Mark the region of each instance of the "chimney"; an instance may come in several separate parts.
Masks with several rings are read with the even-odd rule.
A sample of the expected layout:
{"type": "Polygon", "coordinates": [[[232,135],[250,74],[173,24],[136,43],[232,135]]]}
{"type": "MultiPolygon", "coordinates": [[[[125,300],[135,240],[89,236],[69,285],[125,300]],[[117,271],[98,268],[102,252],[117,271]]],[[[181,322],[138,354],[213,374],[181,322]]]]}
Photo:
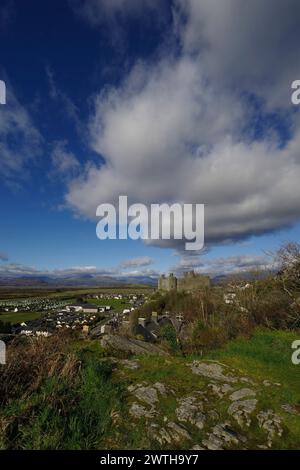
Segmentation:
{"type": "Polygon", "coordinates": [[[146,318],[142,317],[139,317],[138,320],[139,325],[144,326],[142,327],[146,327],[146,322],[147,322],[146,318]]]}
{"type": "Polygon", "coordinates": [[[88,325],[84,325],[82,329],[82,330],[84,334],[88,334],[89,332],[89,326],[88,325]]]}
{"type": "Polygon", "coordinates": [[[158,313],[156,312],[152,312],[151,317],[153,321],[157,322],[158,318],[158,313]]]}

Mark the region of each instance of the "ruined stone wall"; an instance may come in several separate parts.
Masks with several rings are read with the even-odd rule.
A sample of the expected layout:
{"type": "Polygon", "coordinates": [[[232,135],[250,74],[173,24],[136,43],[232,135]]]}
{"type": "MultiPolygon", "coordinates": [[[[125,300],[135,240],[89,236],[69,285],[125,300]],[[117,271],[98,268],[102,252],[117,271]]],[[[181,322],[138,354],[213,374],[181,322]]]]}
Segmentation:
{"type": "Polygon", "coordinates": [[[172,273],[167,277],[164,275],[160,276],[159,280],[158,281],[158,289],[163,291],[167,291],[176,290],[177,288],[177,279],[172,273]]]}
{"type": "Polygon", "coordinates": [[[201,274],[190,273],[186,273],[183,277],[178,279],[177,286],[177,290],[180,291],[193,291],[205,288],[210,286],[211,282],[209,276],[199,275],[201,274]]]}
{"type": "Polygon", "coordinates": [[[206,276],[194,273],[193,271],[184,274],[183,278],[178,278],[171,273],[169,276],[161,275],[158,281],[158,289],[164,291],[178,290],[179,291],[193,291],[210,286],[210,280],[209,276],[206,276]]]}

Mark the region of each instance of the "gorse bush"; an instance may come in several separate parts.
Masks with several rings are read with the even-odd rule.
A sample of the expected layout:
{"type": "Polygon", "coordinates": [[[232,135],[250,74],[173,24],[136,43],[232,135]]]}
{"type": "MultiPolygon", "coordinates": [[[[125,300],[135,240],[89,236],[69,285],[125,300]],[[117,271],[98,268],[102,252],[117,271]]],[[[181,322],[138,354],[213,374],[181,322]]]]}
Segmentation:
{"type": "Polygon", "coordinates": [[[112,376],[113,367],[110,361],[85,353],[74,353],[70,351],[71,340],[59,336],[16,346],[10,345],[8,369],[1,372],[1,392],[2,403],[6,405],[0,412],[0,442],[2,447],[8,449],[100,449],[104,441],[113,432],[112,421],[113,414],[121,407],[125,390],[120,383],[113,383],[112,376]]]}
{"type": "Polygon", "coordinates": [[[80,364],[71,353],[67,353],[68,344],[71,339],[71,335],[66,334],[48,338],[38,338],[30,339],[18,337],[11,344],[7,352],[7,362],[6,366],[0,369],[0,404],[4,405],[15,398],[19,398],[26,394],[38,389],[45,379],[54,375],[71,378],[76,374],[80,364]]]}
{"type": "Polygon", "coordinates": [[[250,337],[256,327],[262,326],[274,329],[294,329],[300,327],[300,244],[289,244],[279,250],[278,255],[280,270],[277,274],[264,271],[258,271],[251,273],[247,282],[237,277],[221,285],[205,288],[190,293],[173,291],[162,294],[157,292],[153,299],[154,304],[142,307],[140,312],[141,316],[149,311],[169,312],[173,315],[182,314],[185,322],[178,328],[176,342],[180,342],[183,353],[199,353],[216,348],[237,337],[250,337]]]}
{"type": "Polygon", "coordinates": [[[161,339],[166,342],[171,352],[176,353],[180,352],[181,348],[180,342],[177,336],[177,334],[175,328],[171,325],[167,325],[162,328],[160,335],[161,335],[161,339]]]}
{"type": "Polygon", "coordinates": [[[4,322],[0,320],[0,333],[4,334],[9,333],[11,333],[11,330],[12,326],[10,322],[4,322]]]}

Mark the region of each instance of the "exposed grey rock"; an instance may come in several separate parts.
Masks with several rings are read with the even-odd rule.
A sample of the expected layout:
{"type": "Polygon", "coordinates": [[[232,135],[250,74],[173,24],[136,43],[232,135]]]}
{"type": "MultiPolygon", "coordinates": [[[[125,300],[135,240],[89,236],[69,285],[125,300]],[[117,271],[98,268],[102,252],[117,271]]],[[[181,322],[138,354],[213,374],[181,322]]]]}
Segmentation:
{"type": "Polygon", "coordinates": [[[251,379],[248,377],[242,377],[238,380],[240,380],[240,382],[246,383],[251,385],[254,386],[255,386],[255,382],[251,379]]]}
{"type": "Polygon", "coordinates": [[[103,325],[99,324],[97,325],[93,328],[90,331],[89,336],[93,339],[99,338],[101,335],[101,326],[103,325]]]}
{"type": "Polygon", "coordinates": [[[268,380],[264,380],[263,383],[264,386],[268,387],[273,386],[280,387],[281,385],[280,383],[276,382],[272,382],[268,380]]]}
{"type": "MultiPolygon", "coordinates": [[[[192,372],[211,379],[207,387],[201,387],[190,395],[178,398],[177,389],[172,390],[161,382],[150,383],[145,381],[128,386],[128,390],[134,398],[134,402],[130,406],[130,414],[134,419],[147,419],[147,432],[150,439],[156,441],[161,448],[191,448],[195,450],[218,450],[235,448],[242,449],[248,449],[253,438],[260,435],[260,439],[256,444],[256,448],[264,449],[272,447],[274,438],[282,435],[282,426],[280,417],[271,410],[257,412],[259,391],[263,387],[262,382],[254,387],[247,385],[242,386],[241,381],[250,385],[251,381],[242,381],[233,369],[218,363],[196,361],[190,364],[192,372]],[[171,393],[177,400],[177,405],[174,416],[170,417],[164,414],[160,401],[164,397],[169,397],[171,393]],[[221,421],[226,403],[227,403],[229,421],[221,421]],[[197,428],[206,434],[203,441],[199,441],[197,428]],[[233,425],[234,420],[242,430],[237,434],[233,425]],[[266,433],[264,438],[258,431],[259,428],[266,433]],[[191,447],[185,447],[187,441],[191,447]],[[250,424],[254,425],[248,431],[250,424]],[[221,404],[219,398],[223,399],[221,404]]],[[[298,408],[287,404],[282,406],[282,410],[295,415],[300,414],[298,408]]],[[[122,362],[125,366],[135,364],[139,365],[138,361],[131,361],[127,360],[122,362]]]]}
{"type": "Polygon", "coordinates": [[[208,384],[208,387],[211,388],[214,393],[215,394],[220,398],[222,398],[228,393],[233,390],[233,387],[226,383],[224,384],[219,384],[212,383],[208,384]]]}
{"type": "Polygon", "coordinates": [[[136,370],[140,368],[142,366],[136,361],[126,360],[122,360],[121,363],[125,368],[132,370],[136,370]]]}
{"type": "Polygon", "coordinates": [[[131,338],[127,338],[123,336],[115,335],[111,335],[109,334],[104,336],[101,340],[101,346],[105,349],[116,351],[121,351],[125,353],[131,354],[150,355],[161,355],[166,356],[169,354],[161,348],[151,343],[148,343],[144,341],[138,340],[131,338]]]}
{"type": "Polygon", "coordinates": [[[137,403],[133,403],[130,408],[129,411],[130,415],[137,419],[144,418],[152,418],[154,417],[156,413],[155,409],[151,408],[150,410],[145,408],[144,406],[137,403]]]}
{"type": "Polygon", "coordinates": [[[152,418],[159,413],[157,412],[156,406],[159,401],[159,394],[166,395],[167,391],[165,385],[157,381],[154,385],[150,385],[145,382],[140,383],[128,386],[128,391],[136,398],[141,402],[147,406],[147,408],[143,405],[136,403],[133,404],[130,409],[130,414],[136,418],[152,418]]]}
{"type": "Polygon", "coordinates": [[[236,401],[232,403],[228,409],[228,413],[236,420],[241,427],[245,426],[249,427],[251,423],[250,414],[254,412],[255,409],[257,404],[257,400],[255,399],[247,399],[249,400],[236,401]]]}
{"type": "Polygon", "coordinates": [[[190,396],[178,400],[179,406],[176,410],[176,415],[179,421],[184,422],[189,422],[194,425],[199,429],[203,429],[205,421],[205,416],[203,412],[203,407],[201,403],[197,402],[197,398],[190,396]]]}
{"type": "Polygon", "coordinates": [[[281,407],[284,411],[290,414],[298,416],[299,414],[300,416],[300,409],[297,409],[296,406],[295,406],[288,404],[283,404],[281,407]]]}
{"type": "Polygon", "coordinates": [[[222,450],[231,446],[239,444],[239,439],[237,434],[230,428],[230,423],[226,422],[226,423],[219,424],[213,427],[212,432],[209,433],[207,439],[203,440],[202,443],[204,445],[210,450],[222,450]]]}
{"type": "Polygon", "coordinates": [[[171,435],[165,428],[161,427],[156,424],[151,424],[149,430],[150,437],[158,442],[161,446],[165,446],[167,444],[172,444],[172,439],[171,435]]]}
{"type": "Polygon", "coordinates": [[[166,388],[164,384],[159,382],[157,382],[152,386],[162,395],[166,395],[167,393],[167,392],[166,388]]]}
{"type": "Polygon", "coordinates": [[[148,383],[144,381],[143,382],[132,384],[127,387],[127,389],[129,392],[133,392],[137,389],[141,387],[148,386],[148,383]]]}
{"type": "Polygon", "coordinates": [[[137,399],[138,398],[141,401],[151,406],[155,405],[159,400],[158,398],[158,394],[156,388],[149,386],[141,386],[137,388],[136,388],[133,393],[137,399]]]}
{"type": "Polygon", "coordinates": [[[181,426],[171,421],[166,424],[166,427],[162,427],[154,423],[150,425],[149,433],[151,438],[157,441],[161,446],[165,446],[167,444],[178,444],[183,442],[187,440],[191,440],[192,439],[188,432],[181,426]]]}
{"type": "Polygon", "coordinates": [[[256,396],[256,392],[252,389],[246,388],[242,388],[232,393],[229,397],[230,400],[233,401],[240,400],[246,397],[251,396],[256,396]]]}
{"type": "Polygon", "coordinates": [[[270,381],[268,380],[264,380],[263,383],[264,386],[269,387],[272,385],[270,381]]]}
{"type": "Polygon", "coordinates": [[[272,445],[273,440],[276,435],[280,437],[282,434],[283,430],[281,424],[281,418],[271,410],[266,410],[268,411],[262,411],[258,413],[257,418],[260,428],[261,428],[267,432],[268,438],[268,447],[271,447],[272,445]]]}
{"type": "Polygon", "coordinates": [[[214,410],[209,410],[211,411],[207,411],[209,412],[207,413],[210,420],[215,421],[219,419],[219,414],[214,410]]]}
{"type": "Polygon", "coordinates": [[[169,422],[167,425],[167,426],[172,434],[171,435],[173,441],[177,442],[181,442],[184,440],[191,440],[191,437],[187,431],[181,426],[173,422],[169,422]]]}
{"type": "Polygon", "coordinates": [[[227,367],[218,363],[207,363],[199,361],[193,361],[193,364],[188,364],[191,368],[193,373],[212,379],[225,382],[233,383],[237,382],[237,378],[230,375],[229,374],[225,375],[224,370],[227,367]]]}
{"type": "Polygon", "coordinates": [[[215,434],[210,434],[208,437],[208,439],[203,440],[202,443],[208,450],[224,450],[223,445],[223,441],[219,438],[214,435],[215,434]]]}

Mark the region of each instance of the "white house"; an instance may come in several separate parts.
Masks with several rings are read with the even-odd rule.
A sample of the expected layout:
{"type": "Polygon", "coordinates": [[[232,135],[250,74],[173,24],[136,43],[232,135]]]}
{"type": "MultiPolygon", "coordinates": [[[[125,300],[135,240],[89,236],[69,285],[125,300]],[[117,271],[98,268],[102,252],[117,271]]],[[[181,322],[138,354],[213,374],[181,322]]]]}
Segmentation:
{"type": "Polygon", "coordinates": [[[96,305],[92,304],[72,304],[74,305],[70,305],[66,306],[66,309],[68,309],[68,311],[80,312],[87,313],[96,313],[98,312],[98,308],[96,305]]]}

